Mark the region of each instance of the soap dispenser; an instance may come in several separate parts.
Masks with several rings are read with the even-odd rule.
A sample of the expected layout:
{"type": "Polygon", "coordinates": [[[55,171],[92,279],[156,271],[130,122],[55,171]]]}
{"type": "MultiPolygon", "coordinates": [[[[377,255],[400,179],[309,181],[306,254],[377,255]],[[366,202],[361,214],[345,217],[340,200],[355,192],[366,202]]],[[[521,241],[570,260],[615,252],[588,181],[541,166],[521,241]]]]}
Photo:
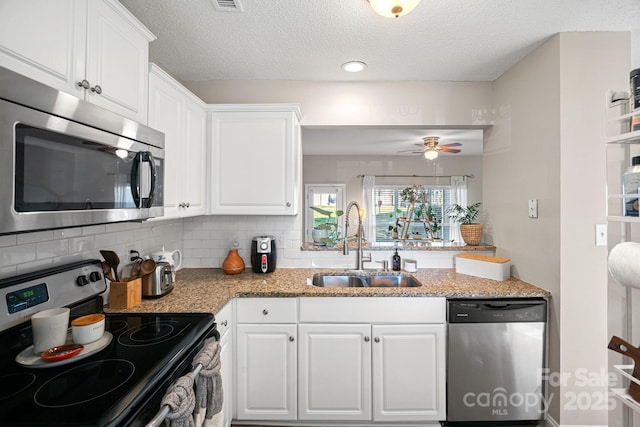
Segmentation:
{"type": "Polygon", "coordinates": [[[399,249],[395,248],[395,252],[393,256],[392,257],[392,270],[395,271],[400,271],[401,269],[401,258],[399,254],[398,255],[398,250],[399,249]]]}

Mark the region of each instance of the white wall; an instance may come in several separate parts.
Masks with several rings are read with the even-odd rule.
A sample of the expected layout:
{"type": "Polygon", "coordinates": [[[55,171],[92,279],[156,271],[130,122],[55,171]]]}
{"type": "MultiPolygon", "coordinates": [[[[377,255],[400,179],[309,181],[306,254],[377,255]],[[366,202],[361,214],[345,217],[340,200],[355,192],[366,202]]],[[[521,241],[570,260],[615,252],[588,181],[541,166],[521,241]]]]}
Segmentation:
{"type": "Polygon", "coordinates": [[[606,247],[595,247],[594,225],[605,222],[605,174],[604,143],[606,119],[605,96],[607,89],[624,89],[628,83],[629,57],[629,35],[625,33],[563,33],[553,38],[517,64],[494,82],[494,106],[502,113],[488,133],[485,146],[483,196],[493,243],[502,255],[510,257],[516,267],[515,273],[524,280],[551,290],[553,294],[550,323],[550,369],[570,376],[567,382],[551,389],[553,394],[551,416],[563,425],[607,425],[607,409],[593,405],[581,410],[572,406],[571,399],[583,393],[591,399],[607,398],[606,384],[580,386],[576,374],[582,369],[599,377],[607,365],[606,264],[606,247]],[[528,219],[527,199],[540,199],[539,219],[528,219]]]}

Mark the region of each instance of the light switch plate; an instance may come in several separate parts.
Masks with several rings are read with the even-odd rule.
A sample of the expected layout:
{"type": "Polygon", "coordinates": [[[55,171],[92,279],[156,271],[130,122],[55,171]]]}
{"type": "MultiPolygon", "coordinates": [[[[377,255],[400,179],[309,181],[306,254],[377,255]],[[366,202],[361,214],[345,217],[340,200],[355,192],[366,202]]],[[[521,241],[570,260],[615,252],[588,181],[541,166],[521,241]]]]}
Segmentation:
{"type": "Polygon", "coordinates": [[[595,236],[596,246],[607,246],[607,224],[597,224],[595,226],[595,230],[596,234],[595,236]]]}
{"type": "Polygon", "coordinates": [[[529,218],[538,218],[538,200],[536,199],[530,199],[528,202],[528,210],[529,218]]]}

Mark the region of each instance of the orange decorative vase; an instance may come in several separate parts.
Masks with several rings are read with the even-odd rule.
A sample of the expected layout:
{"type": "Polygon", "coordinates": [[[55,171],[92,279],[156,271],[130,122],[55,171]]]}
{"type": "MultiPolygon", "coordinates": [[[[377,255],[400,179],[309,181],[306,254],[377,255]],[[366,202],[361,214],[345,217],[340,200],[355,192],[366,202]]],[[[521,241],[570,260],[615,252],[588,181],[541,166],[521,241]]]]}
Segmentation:
{"type": "Polygon", "coordinates": [[[223,273],[231,275],[238,274],[243,272],[245,268],[245,264],[243,260],[239,255],[237,249],[231,249],[223,262],[222,267],[223,273]]]}

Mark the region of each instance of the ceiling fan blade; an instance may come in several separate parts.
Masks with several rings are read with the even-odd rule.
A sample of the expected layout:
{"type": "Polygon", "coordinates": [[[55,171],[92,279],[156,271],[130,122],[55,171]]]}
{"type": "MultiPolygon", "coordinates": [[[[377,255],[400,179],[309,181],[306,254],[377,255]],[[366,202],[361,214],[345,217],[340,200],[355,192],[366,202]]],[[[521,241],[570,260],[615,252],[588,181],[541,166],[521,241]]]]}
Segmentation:
{"type": "Polygon", "coordinates": [[[463,144],[455,142],[457,143],[453,143],[443,144],[439,146],[446,147],[451,147],[460,146],[463,144]]]}
{"type": "Polygon", "coordinates": [[[409,149],[411,150],[406,150],[396,151],[399,153],[409,152],[412,153],[416,153],[418,154],[424,152],[424,150],[422,151],[418,151],[414,149],[409,149]]]}
{"type": "Polygon", "coordinates": [[[440,147],[442,152],[457,153],[461,152],[461,150],[459,149],[454,149],[446,147],[447,146],[444,146],[440,147]]]}

